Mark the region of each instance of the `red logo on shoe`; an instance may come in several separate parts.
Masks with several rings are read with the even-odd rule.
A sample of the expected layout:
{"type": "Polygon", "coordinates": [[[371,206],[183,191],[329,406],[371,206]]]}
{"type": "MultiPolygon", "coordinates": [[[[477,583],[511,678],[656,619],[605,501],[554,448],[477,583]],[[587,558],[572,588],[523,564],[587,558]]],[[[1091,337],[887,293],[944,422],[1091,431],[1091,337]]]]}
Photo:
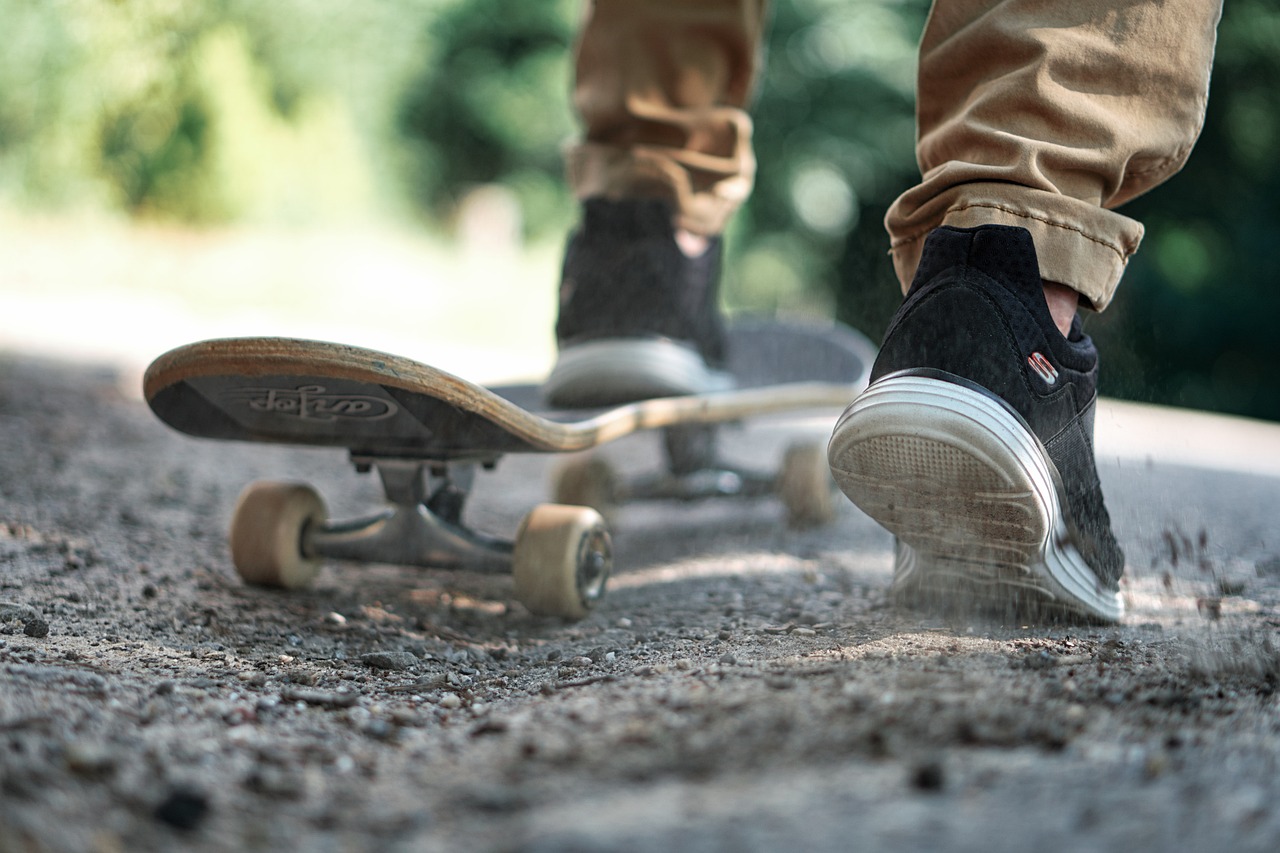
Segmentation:
{"type": "Polygon", "coordinates": [[[1034,372],[1038,375],[1049,385],[1054,385],[1059,375],[1058,371],[1046,357],[1041,352],[1033,352],[1027,359],[1028,363],[1034,372]]]}

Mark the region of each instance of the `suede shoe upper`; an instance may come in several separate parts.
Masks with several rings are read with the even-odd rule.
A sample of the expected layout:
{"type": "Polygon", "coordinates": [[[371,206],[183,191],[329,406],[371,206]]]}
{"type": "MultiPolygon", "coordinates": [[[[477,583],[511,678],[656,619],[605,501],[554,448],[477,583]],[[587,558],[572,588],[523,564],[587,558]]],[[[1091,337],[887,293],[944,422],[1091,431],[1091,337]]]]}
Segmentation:
{"type": "Polygon", "coordinates": [[[710,367],[722,366],[725,359],[725,335],[717,301],[721,251],[721,238],[711,238],[708,250],[700,257],[688,258],[676,244],[671,205],[663,199],[609,200],[595,197],[584,202],[582,223],[570,240],[564,261],[556,335],[561,349],[594,340],[656,337],[670,339],[693,347],[710,367]]]}
{"type": "Polygon", "coordinates": [[[913,284],[888,329],[870,381],[904,370],[977,386],[1002,401],[1020,417],[1045,448],[1056,469],[1072,540],[1099,578],[1114,588],[1123,570],[1124,557],[1113,534],[1094,463],[1093,426],[1098,370],[1098,352],[1076,318],[1069,336],[1064,338],[1056,327],[1045,300],[1034,243],[1025,228],[992,225],[971,229],[940,227],[928,236],[913,284]]]}

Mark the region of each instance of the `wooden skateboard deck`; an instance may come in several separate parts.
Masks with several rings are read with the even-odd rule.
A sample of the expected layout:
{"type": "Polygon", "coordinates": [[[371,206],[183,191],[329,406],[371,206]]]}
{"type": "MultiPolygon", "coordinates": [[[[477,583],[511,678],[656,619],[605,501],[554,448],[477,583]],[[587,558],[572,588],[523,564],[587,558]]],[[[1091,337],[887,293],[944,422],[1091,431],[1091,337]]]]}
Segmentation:
{"type": "Polygon", "coordinates": [[[277,338],[243,338],[206,341],[181,347],[158,358],[145,373],[143,394],[156,415],[179,431],[206,438],[345,447],[357,455],[440,460],[486,458],[513,452],[568,452],[585,450],[637,431],[694,423],[717,423],[774,412],[848,404],[867,378],[872,350],[862,337],[844,328],[754,323],[731,329],[729,369],[738,384],[734,390],[694,396],[647,400],[598,411],[554,411],[540,404],[535,386],[482,387],[425,364],[368,349],[323,342],[277,338]]]}

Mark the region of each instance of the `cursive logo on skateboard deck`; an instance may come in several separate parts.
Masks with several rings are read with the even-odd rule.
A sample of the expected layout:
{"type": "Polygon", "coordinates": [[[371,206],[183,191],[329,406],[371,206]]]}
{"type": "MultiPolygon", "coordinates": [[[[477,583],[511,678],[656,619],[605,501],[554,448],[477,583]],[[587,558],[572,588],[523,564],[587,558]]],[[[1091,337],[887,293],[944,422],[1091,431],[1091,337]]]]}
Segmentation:
{"type": "Polygon", "coordinates": [[[301,420],[322,421],[347,420],[375,421],[392,417],[400,410],[396,403],[388,399],[367,395],[328,392],[324,385],[306,384],[292,388],[246,387],[228,389],[224,395],[228,402],[243,405],[256,413],[282,416],[301,420]]]}

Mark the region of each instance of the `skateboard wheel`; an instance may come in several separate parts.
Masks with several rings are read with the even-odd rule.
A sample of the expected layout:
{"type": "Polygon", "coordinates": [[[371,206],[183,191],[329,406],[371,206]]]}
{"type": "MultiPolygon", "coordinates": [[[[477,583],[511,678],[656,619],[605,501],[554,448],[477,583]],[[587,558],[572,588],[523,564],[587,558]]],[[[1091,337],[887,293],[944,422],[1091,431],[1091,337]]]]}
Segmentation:
{"type": "Polygon", "coordinates": [[[590,507],[606,518],[611,517],[618,504],[618,478],[613,466],[599,456],[593,455],[571,459],[561,466],[556,475],[553,499],[556,504],[590,507]]]}
{"type": "Polygon", "coordinates": [[[306,554],[302,543],[308,527],[325,523],[327,512],[323,499],[312,487],[300,483],[254,482],[243,491],[233,514],[229,537],[232,558],[237,572],[244,581],[251,584],[292,589],[307,586],[319,571],[320,561],[306,554]]]}
{"type": "Polygon", "coordinates": [[[612,566],[612,545],[605,524],[599,513],[587,507],[544,504],[533,509],[523,520],[515,538],[513,557],[513,578],[516,598],[535,615],[582,619],[602,595],[612,566]]]}
{"type": "Polygon", "coordinates": [[[830,523],[835,515],[833,496],[834,483],[831,477],[826,452],[821,445],[810,443],[801,443],[790,446],[785,454],[777,480],[777,492],[787,512],[788,526],[794,529],[802,529],[820,526],[830,523]]]}

